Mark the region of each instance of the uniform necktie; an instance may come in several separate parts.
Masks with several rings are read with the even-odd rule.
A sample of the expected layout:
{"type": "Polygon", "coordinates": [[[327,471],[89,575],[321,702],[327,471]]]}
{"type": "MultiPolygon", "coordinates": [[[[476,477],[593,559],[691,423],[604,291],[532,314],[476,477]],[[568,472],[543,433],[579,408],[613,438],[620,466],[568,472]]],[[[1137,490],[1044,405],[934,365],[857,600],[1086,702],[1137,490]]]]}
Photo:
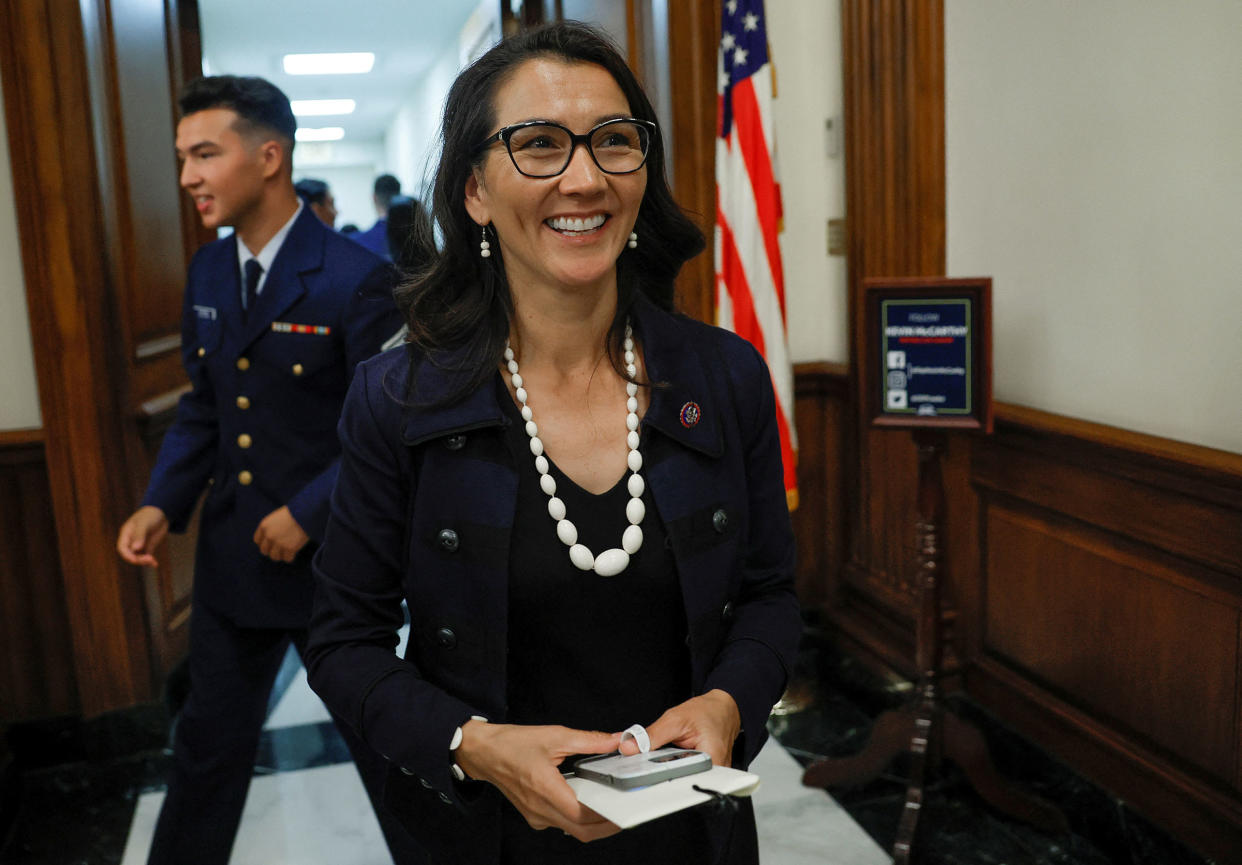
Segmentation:
{"type": "Polygon", "coordinates": [[[254,309],[257,299],[257,289],[263,270],[257,259],[251,258],[244,263],[245,284],[244,308],[247,314],[254,309]]]}

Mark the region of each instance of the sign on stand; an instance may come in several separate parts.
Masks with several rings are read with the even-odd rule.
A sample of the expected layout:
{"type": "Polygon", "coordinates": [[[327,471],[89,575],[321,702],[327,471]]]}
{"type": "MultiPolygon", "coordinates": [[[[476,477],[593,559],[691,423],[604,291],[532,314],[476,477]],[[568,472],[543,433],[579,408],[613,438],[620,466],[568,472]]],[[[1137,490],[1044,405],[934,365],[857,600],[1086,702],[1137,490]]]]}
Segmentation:
{"type": "Polygon", "coordinates": [[[930,277],[864,280],[865,305],[863,379],[866,406],[873,426],[904,428],[935,427],[992,431],[991,383],[990,278],[955,279],[930,277]]]}

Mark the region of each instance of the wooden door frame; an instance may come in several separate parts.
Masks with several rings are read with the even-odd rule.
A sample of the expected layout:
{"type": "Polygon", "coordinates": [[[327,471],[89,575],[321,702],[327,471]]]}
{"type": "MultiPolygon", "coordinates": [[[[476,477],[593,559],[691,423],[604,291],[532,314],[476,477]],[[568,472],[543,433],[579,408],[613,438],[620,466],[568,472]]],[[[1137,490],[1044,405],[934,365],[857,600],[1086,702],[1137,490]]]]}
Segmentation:
{"type": "Polygon", "coordinates": [[[127,458],[114,359],[118,333],[109,299],[114,287],[104,218],[111,211],[104,199],[96,144],[90,132],[100,112],[92,97],[92,78],[101,76],[105,90],[113,83],[106,69],[93,68],[92,39],[104,43],[97,3],[74,0],[11,0],[0,6],[0,63],[27,298],[61,566],[77,684],[83,714],[90,715],[150,699],[153,685],[141,584],[134,570],[121,562],[115,552],[115,533],[128,512],[127,458]]]}

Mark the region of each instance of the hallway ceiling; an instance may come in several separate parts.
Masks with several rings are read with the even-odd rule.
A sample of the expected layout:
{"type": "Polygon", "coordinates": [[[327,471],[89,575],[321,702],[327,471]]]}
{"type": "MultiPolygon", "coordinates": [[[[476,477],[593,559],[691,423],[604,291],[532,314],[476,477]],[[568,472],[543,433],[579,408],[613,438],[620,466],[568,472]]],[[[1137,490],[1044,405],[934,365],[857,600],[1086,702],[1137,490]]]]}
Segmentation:
{"type": "Polygon", "coordinates": [[[357,101],[355,113],[345,116],[300,118],[301,126],[344,126],[347,142],[375,142],[383,136],[404,98],[441,53],[457,43],[459,32],[480,0],[229,0],[199,0],[203,52],[211,73],[257,75],[269,79],[294,99],[350,98],[357,101]],[[358,75],[289,76],[282,70],[281,59],[287,53],[372,51],[377,56],[372,72],[358,75]]]}

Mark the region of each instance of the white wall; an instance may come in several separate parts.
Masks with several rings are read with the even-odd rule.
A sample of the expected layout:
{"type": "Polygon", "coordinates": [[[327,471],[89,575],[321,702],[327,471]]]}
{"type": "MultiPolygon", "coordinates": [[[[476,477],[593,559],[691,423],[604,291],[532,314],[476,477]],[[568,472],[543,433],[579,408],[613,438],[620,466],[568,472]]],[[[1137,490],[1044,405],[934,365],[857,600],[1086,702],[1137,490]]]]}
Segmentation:
{"type": "Polygon", "coordinates": [[[492,45],[500,35],[499,6],[492,0],[483,0],[463,26],[457,41],[446,44],[428,71],[411,90],[402,104],[385,138],[385,149],[390,170],[401,182],[405,192],[421,199],[429,194],[439,153],[438,137],[445,98],[460,69],[492,45]]]}
{"type": "Polygon", "coordinates": [[[388,170],[384,147],[380,141],[362,142],[341,141],[337,142],[303,142],[296,145],[293,158],[295,180],[309,177],[325,181],[331,189],[338,211],[337,228],[351,221],[362,230],[370,228],[377,219],[372,197],[374,181],[377,175],[388,170]]]}
{"type": "Polygon", "coordinates": [[[0,430],[6,430],[41,427],[42,423],[35,374],[35,367],[27,311],[24,282],[2,92],[0,87],[0,430]]]}
{"type": "Polygon", "coordinates": [[[385,137],[384,146],[389,169],[402,183],[403,191],[421,199],[431,183],[439,153],[438,136],[444,100],[459,68],[458,46],[454,43],[445,47],[426,74],[413,87],[403,102],[385,137]]]}
{"type": "Polygon", "coordinates": [[[1239,204],[1242,199],[1242,4],[1234,0],[1077,0],[950,0],[946,5],[946,78],[948,267],[951,276],[993,275],[995,396],[999,400],[1225,450],[1242,453],[1242,249],[1239,204]]]}
{"type": "Polygon", "coordinates": [[[842,106],[841,49],[839,4],[830,2],[792,3],[785,0],[769,0],[765,5],[771,54],[778,90],[774,109],[777,173],[782,189],[784,224],[781,245],[786,287],[786,307],[789,350],[793,362],[826,360],[846,363],[849,358],[846,259],[827,255],[827,221],[845,216],[843,159],[839,139],[831,140],[825,124],[832,117],[839,131],[842,106]]]}

